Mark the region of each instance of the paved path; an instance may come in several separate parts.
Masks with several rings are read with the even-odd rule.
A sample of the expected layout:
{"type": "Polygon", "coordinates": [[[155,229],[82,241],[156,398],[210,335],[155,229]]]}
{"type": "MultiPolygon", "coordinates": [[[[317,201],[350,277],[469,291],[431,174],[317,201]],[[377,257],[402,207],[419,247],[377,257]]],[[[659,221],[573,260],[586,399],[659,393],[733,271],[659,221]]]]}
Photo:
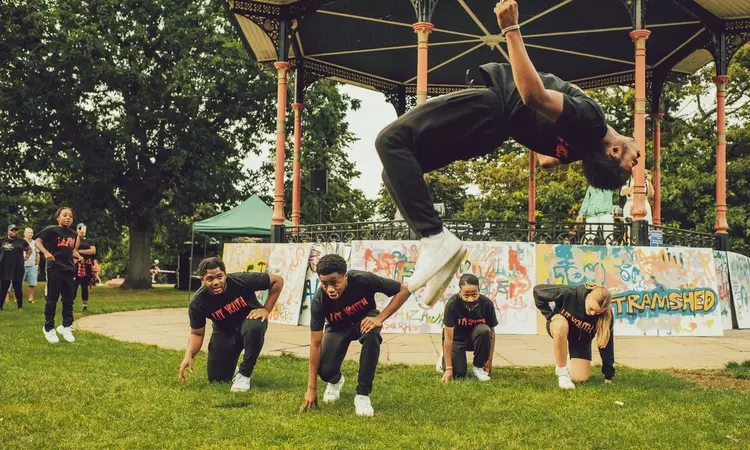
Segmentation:
{"type": "MultiPolygon", "coordinates": [[[[618,337],[615,344],[616,362],[628,366],[647,369],[678,368],[682,369],[723,368],[727,362],[750,360],[750,330],[732,330],[726,332],[724,337],[618,337]]],[[[76,322],[76,329],[99,333],[119,340],[156,345],[163,348],[185,350],[188,334],[187,309],[163,309],[115,313],[83,317],[76,322]]],[[[551,342],[549,336],[527,335],[497,335],[494,364],[498,366],[531,366],[548,365],[552,363],[551,342]]],[[[434,364],[439,354],[441,335],[407,334],[384,334],[380,360],[385,363],[434,364]]],[[[270,324],[262,353],[268,355],[279,355],[284,352],[307,358],[309,352],[309,327],[270,324]]],[[[354,341],[346,358],[357,359],[360,349],[359,343],[354,341]]],[[[599,362],[598,352],[594,351],[594,363],[599,362]]],[[[207,338],[203,348],[204,352],[208,343],[207,338]]]]}

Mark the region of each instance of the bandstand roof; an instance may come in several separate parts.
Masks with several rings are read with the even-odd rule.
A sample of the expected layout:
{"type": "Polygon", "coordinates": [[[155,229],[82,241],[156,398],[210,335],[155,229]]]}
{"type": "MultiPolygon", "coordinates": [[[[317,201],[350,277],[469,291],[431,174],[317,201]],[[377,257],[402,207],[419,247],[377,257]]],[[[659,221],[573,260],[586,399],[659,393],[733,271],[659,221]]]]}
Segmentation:
{"type": "MultiPolygon", "coordinates": [[[[507,62],[507,48],[492,12],[497,0],[228,0],[227,5],[248,48],[260,63],[271,63],[277,60],[277,48],[285,46],[279,19],[290,19],[289,57],[304,66],[305,84],[324,77],[389,93],[402,88],[407,95],[414,94],[416,86],[417,44],[412,24],[418,22],[414,3],[435,4],[431,20],[435,27],[429,37],[429,91],[432,96],[463,88],[473,79],[481,84],[475,69],[484,62],[507,62]]],[[[750,37],[750,0],[641,0],[645,11],[638,17],[626,5],[636,0],[519,0],[520,20],[527,49],[538,71],[553,73],[584,88],[633,83],[634,47],[629,35],[637,21],[652,32],[647,44],[647,65],[649,77],[693,72],[712,60],[717,51],[713,36],[723,30],[729,37],[727,46],[738,47],[750,37]]]]}

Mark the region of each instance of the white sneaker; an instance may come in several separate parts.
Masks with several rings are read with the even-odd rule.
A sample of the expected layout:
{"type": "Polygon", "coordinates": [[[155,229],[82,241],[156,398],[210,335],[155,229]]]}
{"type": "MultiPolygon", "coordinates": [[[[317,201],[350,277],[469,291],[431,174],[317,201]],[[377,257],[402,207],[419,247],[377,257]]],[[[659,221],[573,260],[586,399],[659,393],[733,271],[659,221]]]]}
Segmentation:
{"type": "Polygon", "coordinates": [[[440,269],[448,263],[451,259],[463,246],[462,242],[448,230],[444,228],[442,232],[436,235],[420,239],[420,250],[416,265],[413,274],[408,280],[408,289],[413,293],[417,290],[425,285],[429,279],[433,277],[440,269]]]}
{"type": "Polygon", "coordinates": [[[50,343],[55,344],[60,342],[59,338],[54,328],[52,330],[46,331],[44,327],[44,325],[42,329],[42,330],[47,341],[50,343]]]}
{"type": "Polygon", "coordinates": [[[370,397],[365,395],[356,395],[354,401],[355,407],[355,411],[357,416],[363,416],[370,417],[374,415],[374,410],[371,404],[370,397]]]}
{"type": "Polygon", "coordinates": [[[238,372],[234,378],[233,383],[230,389],[231,392],[247,392],[250,388],[250,377],[247,377],[239,373],[238,372]]]}
{"type": "Polygon", "coordinates": [[[561,389],[575,389],[575,386],[570,377],[567,367],[562,368],[556,368],[555,371],[558,378],[558,384],[561,389]]]}
{"type": "Polygon", "coordinates": [[[338,400],[340,396],[340,392],[344,384],[345,380],[344,376],[342,374],[340,381],[334,384],[332,383],[328,383],[323,397],[323,402],[329,403],[330,402],[334,402],[338,400]]]}
{"type": "Polygon", "coordinates": [[[427,281],[425,289],[422,295],[422,299],[426,306],[433,306],[452,280],[460,264],[464,259],[467,253],[467,249],[462,245],[458,252],[432,277],[427,281]]]}
{"type": "Polygon", "coordinates": [[[61,334],[63,336],[64,340],[70,343],[75,342],[75,338],[72,333],[72,326],[70,327],[64,327],[61,325],[57,327],[57,333],[61,334]]]}
{"type": "Polygon", "coordinates": [[[484,369],[474,366],[472,366],[472,370],[471,371],[472,375],[480,381],[483,382],[490,381],[491,379],[490,377],[484,369]]]}
{"type": "Polygon", "coordinates": [[[443,351],[441,351],[438,359],[435,366],[435,369],[437,373],[442,374],[444,373],[443,365],[444,355],[443,351]]]}

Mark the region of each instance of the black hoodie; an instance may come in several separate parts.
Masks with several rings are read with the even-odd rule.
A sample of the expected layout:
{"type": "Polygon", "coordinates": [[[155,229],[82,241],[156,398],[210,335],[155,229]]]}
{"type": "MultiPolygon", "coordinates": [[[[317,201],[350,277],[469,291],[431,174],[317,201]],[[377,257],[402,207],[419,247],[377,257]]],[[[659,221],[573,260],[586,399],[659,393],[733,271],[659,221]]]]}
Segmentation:
{"type": "MultiPolygon", "coordinates": [[[[536,285],[533,291],[536,306],[549,322],[554,315],[559,314],[566,318],[569,324],[568,341],[577,345],[590,345],[595,335],[597,325],[600,315],[586,315],[585,300],[591,290],[584,285],[576,286],[569,286],[545,284],[536,285]],[[550,307],[549,302],[555,302],[554,312],[550,307]]],[[[615,373],[614,364],[614,349],[613,320],[610,326],[610,338],[608,344],[603,348],[598,349],[603,363],[602,372],[608,380],[612,379],[615,373]]]]}

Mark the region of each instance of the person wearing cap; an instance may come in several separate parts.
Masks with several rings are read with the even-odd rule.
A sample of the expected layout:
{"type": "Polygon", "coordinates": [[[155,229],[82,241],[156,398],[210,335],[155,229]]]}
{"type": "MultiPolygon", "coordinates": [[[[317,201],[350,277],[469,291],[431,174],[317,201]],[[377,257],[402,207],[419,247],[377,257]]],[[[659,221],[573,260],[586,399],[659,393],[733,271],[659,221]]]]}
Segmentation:
{"type": "Polygon", "coordinates": [[[74,299],[77,297],[78,289],[80,285],[82,298],[82,312],[86,314],[89,297],[89,288],[92,277],[93,267],[93,257],[96,253],[96,248],[94,244],[86,239],[86,232],[87,228],[85,224],[79,223],[76,229],[80,237],[78,252],[82,258],[76,261],[77,274],[76,274],[74,299]]]}
{"type": "Polygon", "coordinates": [[[0,240],[0,310],[3,309],[7,293],[12,285],[15,294],[18,310],[21,311],[23,306],[23,294],[22,287],[24,272],[24,261],[31,256],[32,251],[28,242],[23,239],[19,239],[18,232],[19,226],[12,224],[8,226],[7,237],[0,240]]]}

